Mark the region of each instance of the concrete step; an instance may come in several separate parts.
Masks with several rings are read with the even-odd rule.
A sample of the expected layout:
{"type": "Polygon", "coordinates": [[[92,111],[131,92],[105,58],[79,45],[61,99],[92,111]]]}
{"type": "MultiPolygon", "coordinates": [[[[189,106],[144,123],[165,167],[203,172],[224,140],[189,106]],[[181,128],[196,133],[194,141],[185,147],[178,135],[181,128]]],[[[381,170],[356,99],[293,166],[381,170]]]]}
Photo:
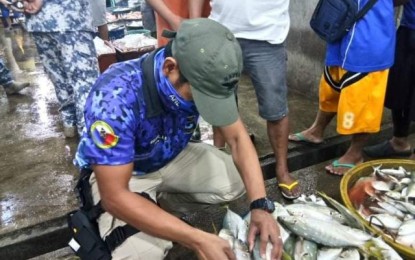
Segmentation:
{"type": "Polygon", "coordinates": [[[31,260],[52,260],[50,259],[57,260],[74,260],[79,259],[73,252],[71,248],[67,246],[68,247],[61,248],[57,250],[38,256],[28,259],[31,260]]]}

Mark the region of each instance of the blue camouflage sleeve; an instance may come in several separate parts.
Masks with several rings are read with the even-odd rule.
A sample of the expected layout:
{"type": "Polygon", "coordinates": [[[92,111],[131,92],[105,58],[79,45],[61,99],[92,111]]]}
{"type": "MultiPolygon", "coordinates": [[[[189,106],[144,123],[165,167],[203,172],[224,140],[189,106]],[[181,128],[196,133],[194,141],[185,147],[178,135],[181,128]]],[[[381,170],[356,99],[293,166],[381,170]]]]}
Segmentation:
{"type": "Polygon", "coordinates": [[[134,113],[137,102],[137,96],[134,92],[132,87],[128,86],[133,82],[127,77],[117,77],[110,79],[104,75],[96,83],[97,88],[93,88],[88,98],[85,110],[85,120],[87,133],[84,137],[83,142],[83,155],[91,165],[95,164],[100,165],[120,165],[133,162],[134,158],[134,148],[136,128],[138,127],[136,117],[134,113]]]}

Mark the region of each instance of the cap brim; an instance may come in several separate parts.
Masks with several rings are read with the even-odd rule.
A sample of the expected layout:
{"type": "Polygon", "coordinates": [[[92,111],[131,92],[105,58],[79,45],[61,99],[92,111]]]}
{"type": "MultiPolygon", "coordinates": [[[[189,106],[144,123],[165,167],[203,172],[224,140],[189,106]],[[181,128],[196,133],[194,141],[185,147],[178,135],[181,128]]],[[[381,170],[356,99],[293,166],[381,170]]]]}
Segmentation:
{"type": "Polygon", "coordinates": [[[203,93],[192,87],[192,95],[196,106],[200,114],[206,122],[214,126],[226,126],[236,122],[239,116],[237,107],[236,102],[235,95],[233,94],[226,98],[215,98],[207,95],[203,93]]]}

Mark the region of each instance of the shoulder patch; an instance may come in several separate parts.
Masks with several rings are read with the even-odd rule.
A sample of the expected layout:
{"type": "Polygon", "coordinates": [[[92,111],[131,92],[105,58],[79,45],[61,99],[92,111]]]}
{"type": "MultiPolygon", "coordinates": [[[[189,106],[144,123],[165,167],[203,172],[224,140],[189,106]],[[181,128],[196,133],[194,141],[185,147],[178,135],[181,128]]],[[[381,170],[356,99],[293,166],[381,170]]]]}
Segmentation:
{"type": "Polygon", "coordinates": [[[105,122],[100,120],[93,123],[90,129],[91,135],[94,143],[100,148],[105,149],[110,148],[115,146],[118,142],[119,137],[117,136],[111,126],[105,122]]]}

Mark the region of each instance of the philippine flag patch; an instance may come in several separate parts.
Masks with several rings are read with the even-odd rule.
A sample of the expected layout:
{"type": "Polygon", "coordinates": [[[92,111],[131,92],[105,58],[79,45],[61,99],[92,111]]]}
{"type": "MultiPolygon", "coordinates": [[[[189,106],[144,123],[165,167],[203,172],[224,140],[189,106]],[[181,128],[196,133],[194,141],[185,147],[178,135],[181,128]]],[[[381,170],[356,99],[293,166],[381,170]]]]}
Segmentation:
{"type": "Polygon", "coordinates": [[[115,133],[111,126],[106,123],[107,122],[101,121],[97,121],[92,124],[91,129],[91,135],[94,143],[99,147],[103,149],[105,149],[113,147],[118,143],[119,138],[115,133]]]}

